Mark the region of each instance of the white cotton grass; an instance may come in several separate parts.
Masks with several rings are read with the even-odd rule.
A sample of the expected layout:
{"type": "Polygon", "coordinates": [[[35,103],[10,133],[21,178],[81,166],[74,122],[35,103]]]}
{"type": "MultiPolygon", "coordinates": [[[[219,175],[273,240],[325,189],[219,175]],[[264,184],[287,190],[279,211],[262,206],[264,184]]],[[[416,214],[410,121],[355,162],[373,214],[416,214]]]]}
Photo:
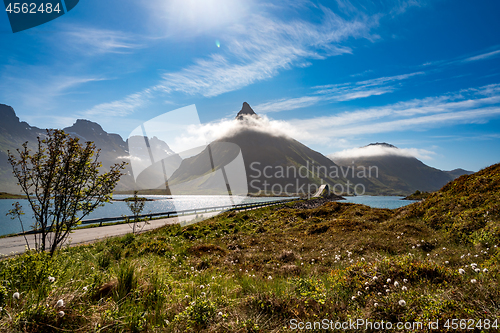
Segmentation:
{"type": "Polygon", "coordinates": [[[458,270],[460,274],[465,274],[465,270],[461,268],[458,270]]]}
{"type": "Polygon", "coordinates": [[[406,307],[406,301],[402,300],[401,299],[398,303],[399,305],[404,307],[405,305],[406,307]]]}
{"type": "Polygon", "coordinates": [[[62,307],[64,307],[64,301],[61,299],[59,299],[56,304],[56,306],[57,308],[62,307]]]}
{"type": "Polygon", "coordinates": [[[399,283],[400,282],[396,281],[395,280],[394,285],[396,288],[399,287],[399,283]]]}
{"type": "Polygon", "coordinates": [[[476,279],[471,279],[471,281],[470,282],[474,284],[478,282],[477,281],[476,279]]]}
{"type": "Polygon", "coordinates": [[[65,314],[64,311],[59,311],[58,314],[58,316],[62,318],[65,314]]]}
{"type": "Polygon", "coordinates": [[[49,276],[48,279],[49,283],[51,283],[55,282],[55,277],[49,276]]]}
{"type": "Polygon", "coordinates": [[[405,286],[404,285],[401,289],[403,290],[401,291],[407,291],[407,287],[405,286]]]}
{"type": "Polygon", "coordinates": [[[19,300],[20,296],[20,293],[19,292],[15,292],[13,295],[13,299],[18,300],[19,300]]]}

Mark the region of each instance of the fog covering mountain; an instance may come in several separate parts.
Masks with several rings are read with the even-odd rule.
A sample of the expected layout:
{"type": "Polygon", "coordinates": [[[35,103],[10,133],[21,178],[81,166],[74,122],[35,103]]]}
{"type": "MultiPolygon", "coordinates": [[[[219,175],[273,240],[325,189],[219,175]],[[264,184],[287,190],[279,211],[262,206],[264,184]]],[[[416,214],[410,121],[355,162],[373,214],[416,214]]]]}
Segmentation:
{"type": "MultiPolygon", "coordinates": [[[[286,192],[303,194],[314,190],[316,185],[308,188],[308,184],[330,184],[337,192],[346,191],[349,181],[351,193],[355,184],[362,184],[367,194],[410,194],[416,190],[427,191],[437,190],[451,180],[462,174],[471,173],[461,169],[446,172],[427,166],[416,158],[393,155],[352,159],[331,159],[295,140],[282,134],[259,131],[251,120],[260,118],[246,101],[234,120],[242,123],[241,129],[217,140],[199,154],[183,160],[164,142],[155,137],[146,140],[152,150],[165,152],[169,157],[163,161],[165,167],[176,170],[168,180],[168,187],[176,189],[176,193],[207,194],[219,180],[214,177],[213,170],[230,163],[240,151],[243,157],[248,187],[248,191],[255,194],[266,189],[268,193],[275,189],[275,194],[286,192]],[[370,166],[375,166],[379,169],[377,179],[374,169],[370,178],[367,171],[370,166]],[[365,175],[358,173],[365,167],[365,175]],[[200,163],[211,159],[211,164],[200,163]],[[356,168],[353,174],[353,164],[356,168]]],[[[0,192],[20,193],[13,176],[11,167],[7,159],[7,150],[14,151],[27,141],[32,149],[36,148],[37,138],[46,136],[46,130],[31,126],[27,123],[19,120],[12,107],[0,103],[0,192]]],[[[63,130],[83,141],[93,141],[101,151],[99,158],[103,165],[103,171],[115,163],[123,161],[130,162],[128,143],[120,135],[108,133],[97,123],[86,120],[78,119],[73,125],[63,130]]],[[[164,174],[158,164],[147,169],[134,181],[133,173],[129,164],[126,169],[125,173],[117,187],[117,191],[131,191],[135,189],[150,189],[163,194],[167,184],[163,182],[164,174]],[[161,186],[157,186],[160,179],[161,186]]],[[[148,159],[148,152],[144,151],[142,155],[132,157],[148,159]]],[[[392,145],[384,144],[396,150],[392,145]]]]}

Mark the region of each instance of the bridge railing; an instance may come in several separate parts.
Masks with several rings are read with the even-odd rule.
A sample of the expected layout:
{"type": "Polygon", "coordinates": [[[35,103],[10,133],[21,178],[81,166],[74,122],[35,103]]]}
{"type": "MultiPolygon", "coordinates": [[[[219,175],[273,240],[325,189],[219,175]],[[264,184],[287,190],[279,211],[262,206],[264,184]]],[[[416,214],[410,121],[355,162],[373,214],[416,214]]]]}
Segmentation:
{"type": "MultiPolygon", "coordinates": [[[[167,218],[172,217],[219,211],[238,211],[252,209],[286,203],[301,200],[298,198],[294,198],[290,199],[269,201],[267,202],[250,203],[231,205],[216,206],[210,207],[189,209],[156,213],[151,213],[138,215],[137,218],[142,219],[150,218],[148,219],[164,217],[167,218]]],[[[130,220],[134,220],[137,216],[122,216],[118,217],[114,217],[91,219],[81,221],[81,225],[98,224],[101,226],[106,223],[130,220]]]]}

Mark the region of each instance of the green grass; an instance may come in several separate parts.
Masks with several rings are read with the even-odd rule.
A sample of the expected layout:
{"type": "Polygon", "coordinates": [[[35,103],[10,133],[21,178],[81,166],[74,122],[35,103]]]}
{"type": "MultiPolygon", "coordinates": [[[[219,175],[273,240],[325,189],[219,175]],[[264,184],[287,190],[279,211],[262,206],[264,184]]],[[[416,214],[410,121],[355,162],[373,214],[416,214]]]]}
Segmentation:
{"type": "MultiPolygon", "coordinates": [[[[87,245],[64,249],[51,258],[43,254],[29,253],[0,262],[0,307],[0,330],[6,332],[288,332],[287,323],[292,319],[304,321],[364,319],[374,321],[439,321],[443,326],[447,318],[493,320],[500,316],[500,261],[499,239],[490,231],[488,223],[478,223],[460,237],[451,237],[447,223],[439,227],[428,216],[436,216],[430,210],[445,207],[444,201],[437,201],[420,215],[422,205],[426,205],[431,199],[398,210],[376,209],[354,204],[331,202],[313,209],[296,209],[294,203],[238,213],[229,212],[189,226],[173,225],[135,236],[131,234],[87,245]],[[58,299],[64,300],[64,308],[55,308],[58,299]],[[15,292],[21,293],[18,301],[12,297],[15,292]],[[482,231],[489,237],[477,238],[482,231]],[[62,309],[64,317],[57,316],[62,309]]],[[[483,191],[483,204],[476,202],[476,208],[452,209],[448,217],[457,223],[475,214],[463,212],[472,209],[482,210],[484,205],[495,205],[490,199],[498,194],[494,191],[483,191]]],[[[458,199],[463,193],[440,192],[450,200],[458,199]]],[[[488,217],[497,222],[498,211],[490,211],[488,217]]]]}

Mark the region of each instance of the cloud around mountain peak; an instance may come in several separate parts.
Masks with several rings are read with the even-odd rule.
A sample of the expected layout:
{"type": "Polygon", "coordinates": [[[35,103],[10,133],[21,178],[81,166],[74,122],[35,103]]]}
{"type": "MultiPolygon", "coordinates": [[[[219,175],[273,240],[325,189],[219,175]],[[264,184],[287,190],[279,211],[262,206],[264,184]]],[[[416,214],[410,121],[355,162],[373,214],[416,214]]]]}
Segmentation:
{"type": "Polygon", "coordinates": [[[329,158],[333,160],[344,159],[352,159],[368,157],[389,156],[393,156],[412,157],[422,159],[432,159],[435,154],[435,152],[423,149],[411,148],[397,148],[396,146],[386,143],[373,143],[366,146],[358,148],[347,149],[328,155],[329,158]]]}

